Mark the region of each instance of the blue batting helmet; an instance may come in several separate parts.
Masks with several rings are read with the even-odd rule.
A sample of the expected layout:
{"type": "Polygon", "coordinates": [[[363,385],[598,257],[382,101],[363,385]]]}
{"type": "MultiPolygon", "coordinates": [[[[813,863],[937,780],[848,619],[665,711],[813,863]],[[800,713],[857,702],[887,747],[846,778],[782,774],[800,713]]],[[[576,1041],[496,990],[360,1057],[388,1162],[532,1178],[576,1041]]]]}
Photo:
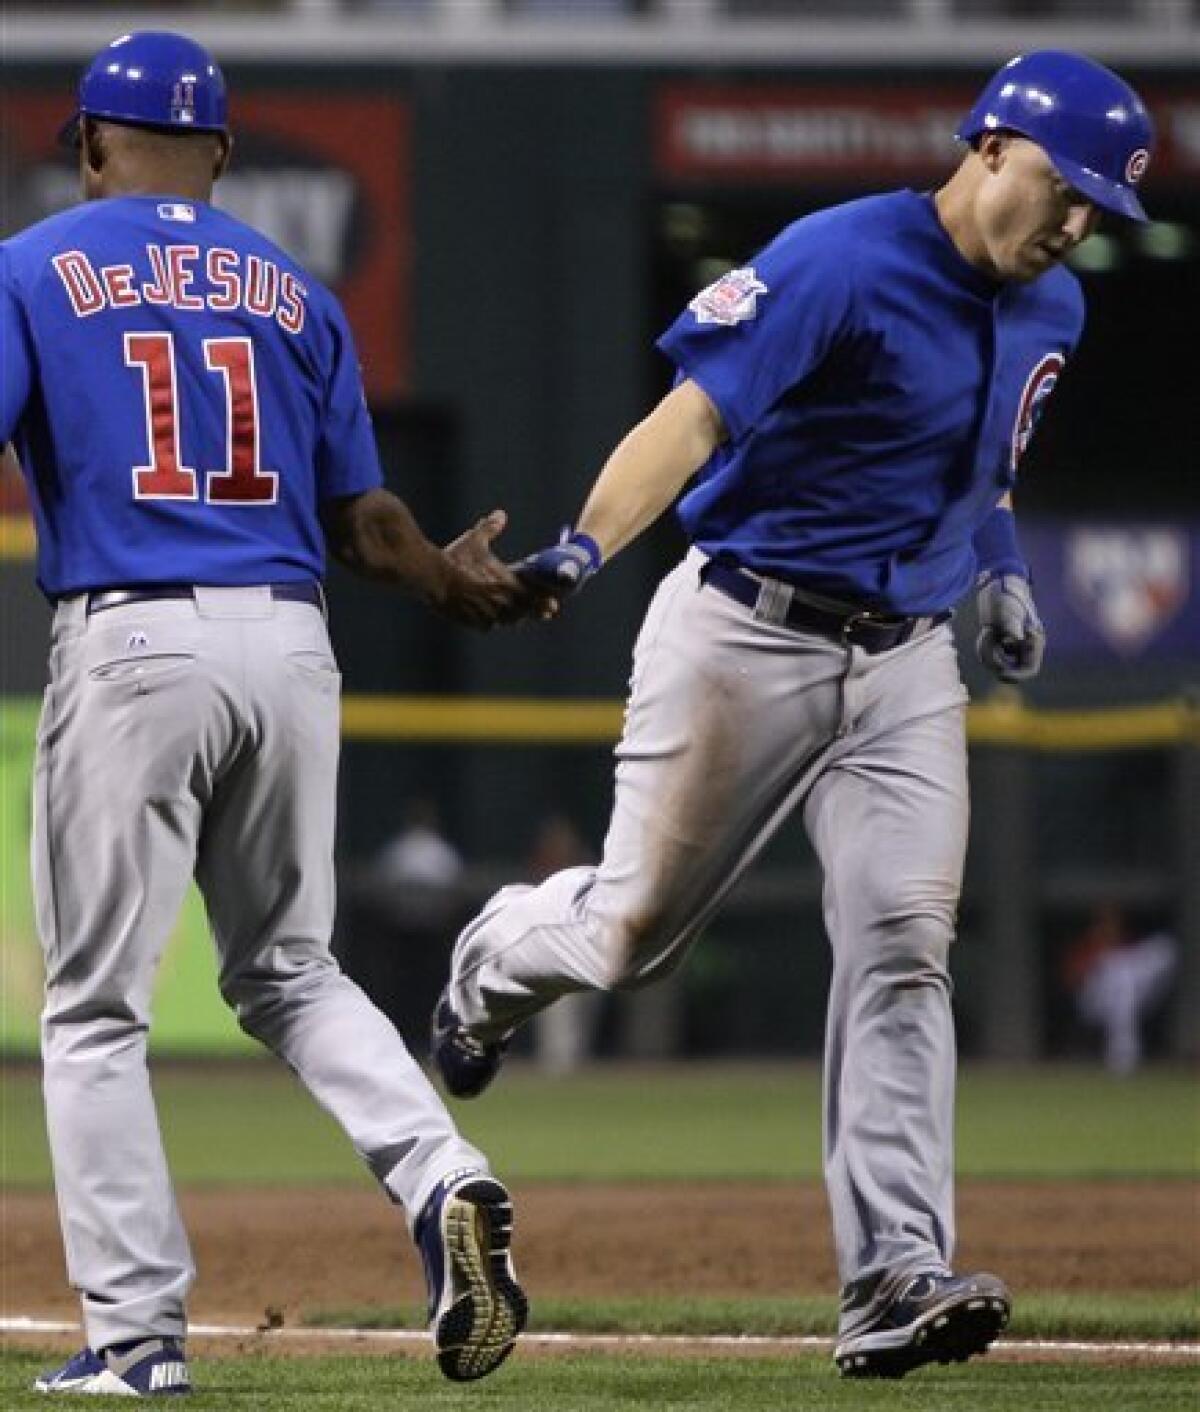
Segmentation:
{"type": "Polygon", "coordinates": [[[82,116],[171,131],[219,131],[225,129],[227,113],[225,80],[215,60],[201,45],[184,35],[159,31],[140,31],[120,36],[93,58],[79,82],[77,111],[59,135],[65,140],[74,142],[82,116]]]}
{"type": "Polygon", "coordinates": [[[1015,57],[992,77],[955,135],[967,142],[991,131],[1010,130],[1042,146],[1061,176],[1088,199],[1106,210],[1143,222],[1148,218],[1135,190],[1149,162],[1154,140],[1153,122],[1135,91],[1111,70],[1078,54],[1046,49],[1015,57]]]}

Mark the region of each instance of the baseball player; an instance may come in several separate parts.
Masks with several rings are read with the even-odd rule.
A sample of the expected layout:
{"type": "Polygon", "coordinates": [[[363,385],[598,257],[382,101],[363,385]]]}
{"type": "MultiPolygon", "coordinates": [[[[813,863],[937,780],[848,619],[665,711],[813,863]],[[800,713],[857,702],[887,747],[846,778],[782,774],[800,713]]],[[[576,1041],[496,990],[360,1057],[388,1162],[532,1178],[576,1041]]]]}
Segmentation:
{"type": "Polygon", "coordinates": [[[494,1077],[514,1027],[567,991],[637,988],[671,971],[740,876],[790,812],[799,808],[823,870],[825,919],[833,953],[825,1061],[825,1165],[842,1289],[836,1364],[848,1377],[891,1376],[984,1352],[1010,1318],[1010,1293],[995,1275],[953,1273],[952,1126],[955,1062],[948,968],[967,834],[965,700],[948,619],[974,587],[983,661],[1004,681],[1026,681],[1040,669],[1043,639],[1009,498],[1032,426],[1082,331],[1081,288],[1061,263],[1107,213],[1145,220],[1135,189],[1150,157],[1152,125],[1137,95],[1114,73],[1074,53],[1036,52],[1014,59],[989,82],[956,135],[968,146],[960,166],[935,194],[902,191],[862,199],[797,220],[751,261],[700,293],[658,343],[679,370],[674,390],[618,446],[600,473],[573,532],[524,561],[520,572],[561,597],[578,589],[695,480],[678,511],[692,548],[657,591],[635,646],[628,713],[617,753],[614,809],[599,867],[565,869],[536,887],[505,887],[461,934],[433,1024],[433,1055],[449,1091],[469,1097],[494,1077]]]}
{"type": "Polygon", "coordinates": [[[36,908],[47,973],[42,1036],[47,1121],[70,1280],[81,1293],[88,1347],[35,1386],[47,1393],[169,1395],[187,1391],[185,1298],[195,1273],[164,1160],[145,1060],[153,973],[192,875],[203,893],[219,955],[220,987],[244,1028],[280,1056],[341,1125],[390,1198],[405,1209],[428,1276],[432,1330],[442,1371],[456,1381],[485,1376],[508,1355],[527,1315],[510,1259],[512,1203],[479,1151],[464,1140],[394,1029],[333,961],[335,780],[339,742],[339,676],[327,633],[321,584],[325,544],[351,568],[405,587],[458,622],[482,627],[529,612],[535,599],[488,549],[505,519],[495,511],[443,552],[426,540],[402,502],[384,489],[350,330],[333,296],[268,239],[208,204],[230,156],[224,81],[210,54],[182,35],[147,31],[117,38],[85,70],[69,135],[77,144],[85,202],[0,244],[1,442],[12,439],[28,479],[38,535],[38,582],[55,605],[49,680],[37,739],[33,855],[36,908]]]}

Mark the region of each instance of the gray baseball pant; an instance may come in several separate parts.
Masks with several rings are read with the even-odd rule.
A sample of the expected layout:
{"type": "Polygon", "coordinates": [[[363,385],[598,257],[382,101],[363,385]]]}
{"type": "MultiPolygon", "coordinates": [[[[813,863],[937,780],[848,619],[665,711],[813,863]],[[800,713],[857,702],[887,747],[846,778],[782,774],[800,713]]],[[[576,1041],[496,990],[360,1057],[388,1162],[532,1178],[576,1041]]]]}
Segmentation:
{"type": "Polygon", "coordinates": [[[617,752],[614,810],[599,867],[565,869],[538,886],[505,888],[464,931],[456,946],[449,994],[463,1022],[480,1040],[495,1040],[567,991],[636,987],[672,971],[733,885],[789,814],[799,806],[823,871],[825,922],[833,953],[825,1059],[825,1166],[843,1294],[842,1334],[867,1321],[905,1275],[948,1268],[953,1244],[952,1132],[955,1054],[947,963],[961,883],[968,819],[964,724],[966,699],[950,631],[943,625],[877,656],[768,622],[700,580],[704,556],[694,549],[657,592],[636,643],[628,713],[617,752]]]}
{"type": "Polygon", "coordinates": [[[328,948],[334,920],[334,837],[340,682],[322,614],[311,605],[273,600],[268,589],[196,589],[194,598],[127,605],[87,616],[82,595],[61,602],[54,617],[49,679],[38,733],[32,850],[38,923],[45,955],[46,997],[42,1026],[46,1112],[69,1276],[81,1296],[88,1341],[94,1348],[151,1334],[181,1337],[194,1266],[167,1172],[145,1060],[154,972],[193,873],[204,897],[219,957],[220,987],[244,1028],[282,1058],[339,1124],[389,1194],[413,1219],[442,1175],[457,1168],[487,1168],[483,1156],[464,1140],[392,1025],[339,969],[328,948]]]}

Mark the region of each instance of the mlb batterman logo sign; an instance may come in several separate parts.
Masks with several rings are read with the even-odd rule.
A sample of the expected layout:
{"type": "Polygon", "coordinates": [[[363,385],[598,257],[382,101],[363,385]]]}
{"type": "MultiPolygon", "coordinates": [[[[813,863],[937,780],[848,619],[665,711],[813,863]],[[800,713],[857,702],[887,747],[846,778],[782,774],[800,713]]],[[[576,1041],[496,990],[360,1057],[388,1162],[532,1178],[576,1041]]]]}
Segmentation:
{"type": "Polygon", "coordinates": [[[1079,612],[1118,653],[1134,656],[1165,628],[1187,601],[1189,586],[1189,538],[1185,530],[1168,527],[1127,528],[1079,528],[1068,534],[1064,566],[1068,594],[1079,612]]]}

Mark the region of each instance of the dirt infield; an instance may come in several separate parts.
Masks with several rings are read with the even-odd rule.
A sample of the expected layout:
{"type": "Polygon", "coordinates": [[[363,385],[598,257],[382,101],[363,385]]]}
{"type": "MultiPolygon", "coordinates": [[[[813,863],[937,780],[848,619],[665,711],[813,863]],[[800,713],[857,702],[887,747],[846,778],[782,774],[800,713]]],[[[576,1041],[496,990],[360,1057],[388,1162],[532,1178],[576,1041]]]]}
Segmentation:
{"type": "MultiPolygon", "coordinates": [[[[816,1184],[692,1184],[596,1186],[530,1185],[518,1189],[517,1253],[522,1275],[535,1297],[835,1294],[836,1286],[824,1193],[816,1184]]],[[[322,1310],[423,1303],[423,1282],[397,1213],[370,1189],[308,1189],[224,1188],[186,1191],[181,1197],[200,1272],[190,1309],[196,1322],[259,1323],[270,1308],[292,1327],[322,1310]]],[[[960,1188],[959,1264],[996,1270],[1019,1292],[1167,1290],[1191,1289],[1199,1277],[1193,1188],[1188,1182],[970,1183],[960,1188]]],[[[72,1318],[78,1309],[65,1281],[54,1200],[43,1192],[4,1194],[3,1314],[72,1318]]]]}

